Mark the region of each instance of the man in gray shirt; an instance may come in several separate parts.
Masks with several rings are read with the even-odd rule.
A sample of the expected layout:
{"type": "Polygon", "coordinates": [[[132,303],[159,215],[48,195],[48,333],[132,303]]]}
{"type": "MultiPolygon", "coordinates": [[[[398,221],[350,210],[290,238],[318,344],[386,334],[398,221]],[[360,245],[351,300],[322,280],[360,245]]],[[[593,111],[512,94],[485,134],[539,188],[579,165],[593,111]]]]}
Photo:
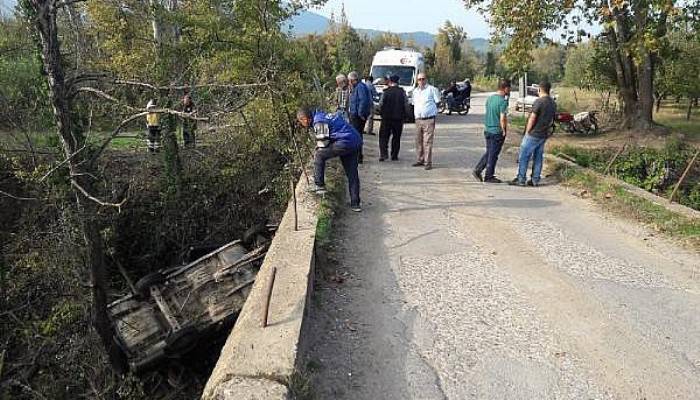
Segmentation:
{"type": "Polygon", "coordinates": [[[534,102],[531,113],[528,119],[525,135],[520,145],[518,176],[509,183],[513,185],[525,186],[527,169],[530,158],[533,158],[533,164],[531,178],[527,185],[534,186],[538,186],[540,182],[542,169],[545,143],[552,131],[552,126],[556,111],[556,105],[554,101],[550,96],[551,85],[548,81],[544,81],[539,84],[539,98],[534,102]]]}

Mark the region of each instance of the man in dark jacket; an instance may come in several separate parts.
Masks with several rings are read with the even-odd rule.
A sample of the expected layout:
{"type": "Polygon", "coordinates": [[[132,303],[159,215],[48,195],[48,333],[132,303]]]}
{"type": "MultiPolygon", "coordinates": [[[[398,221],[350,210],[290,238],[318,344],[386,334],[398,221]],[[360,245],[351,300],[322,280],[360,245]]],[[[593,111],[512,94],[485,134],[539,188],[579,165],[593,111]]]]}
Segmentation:
{"type": "Polygon", "coordinates": [[[302,109],[297,112],[297,119],[301,126],[308,128],[313,128],[315,138],[317,142],[314,160],[314,176],[315,186],[310,190],[318,194],[326,193],[325,184],[325,165],[328,160],[335,157],[339,157],[347,177],[351,202],[350,204],[352,211],[361,212],[360,193],[360,185],[358,169],[358,153],[362,147],[363,139],[359,132],[344,120],[343,115],[336,113],[327,113],[322,111],[310,109],[302,109]]]}
{"type": "MultiPolygon", "coordinates": [[[[348,79],[352,88],[348,107],[349,109],[350,123],[358,132],[363,133],[366,122],[370,115],[372,98],[368,87],[359,80],[359,76],[357,72],[354,71],[348,74],[348,79]]],[[[359,163],[363,162],[362,149],[360,149],[359,156],[359,163]]]]}
{"type": "Polygon", "coordinates": [[[398,75],[394,75],[389,78],[388,86],[384,91],[380,103],[381,122],[379,138],[380,154],[379,161],[385,161],[388,157],[388,144],[391,136],[391,160],[397,161],[400,148],[400,142],[403,128],[403,124],[406,116],[406,105],[407,103],[405,91],[398,85],[400,78],[398,75]]]}

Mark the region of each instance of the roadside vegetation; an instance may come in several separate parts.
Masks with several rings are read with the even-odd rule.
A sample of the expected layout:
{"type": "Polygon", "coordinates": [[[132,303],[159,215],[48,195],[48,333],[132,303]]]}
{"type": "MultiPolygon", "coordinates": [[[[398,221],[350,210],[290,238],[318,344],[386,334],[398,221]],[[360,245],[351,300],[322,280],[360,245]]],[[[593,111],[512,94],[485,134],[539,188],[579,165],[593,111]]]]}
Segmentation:
{"type": "Polygon", "coordinates": [[[215,346],[188,360],[173,359],[155,370],[137,376],[130,374],[114,341],[105,308],[112,301],[129,292],[128,280],[133,282],[155,270],[181,264],[193,249],[224,244],[240,237],[245,229],[257,223],[277,220],[287,202],[290,175],[298,177],[298,165],[311,155],[306,135],[293,125],[294,109],[303,103],[318,100],[309,72],[318,69],[305,53],[294,50],[279,24],[296,10],[290,6],[269,3],[263,12],[256,12],[258,1],[225,2],[215,9],[203,0],[152,7],[142,2],[129,2],[128,13],[118,1],[63,2],[20,1],[15,14],[0,17],[0,210],[0,356],[0,399],[198,399],[218,352],[215,346]],[[161,111],[162,143],[161,153],[147,154],[144,141],[145,104],[155,98],[161,111]],[[187,118],[198,122],[197,148],[182,148],[179,127],[187,118]],[[193,116],[179,113],[179,101],[186,92],[193,96],[197,111],[193,116]]]}
{"type": "MultiPolygon", "coordinates": [[[[570,146],[554,147],[552,153],[570,160],[583,167],[589,168],[600,173],[609,172],[610,175],[655,194],[668,199],[697,151],[690,146],[681,142],[674,141],[660,149],[633,147],[626,151],[613,148],[597,148],[593,149],[570,146]]],[[[694,163],[675,194],[674,201],[700,211],[700,165],[694,163]]]]}
{"type": "Polygon", "coordinates": [[[560,163],[557,167],[556,173],[561,179],[562,184],[576,190],[575,194],[580,197],[592,199],[606,210],[611,212],[634,220],[650,227],[660,233],[665,234],[684,243],[694,250],[700,250],[700,219],[671,211],[665,207],[629,191],[614,181],[594,172],[578,168],[570,168],[560,163]]]}

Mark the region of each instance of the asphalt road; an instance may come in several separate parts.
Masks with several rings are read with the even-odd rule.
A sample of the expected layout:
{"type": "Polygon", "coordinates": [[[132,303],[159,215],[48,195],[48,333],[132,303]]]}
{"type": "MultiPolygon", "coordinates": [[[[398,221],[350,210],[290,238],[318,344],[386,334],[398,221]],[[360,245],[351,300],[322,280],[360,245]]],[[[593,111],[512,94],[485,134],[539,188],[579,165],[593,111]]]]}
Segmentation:
{"type": "MultiPolygon", "coordinates": [[[[318,279],[309,324],[310,350],[305,355],[318,399],[640,399],[700,399],[700,255],[682,249],[635,225],[604,214],[593,204],[554,184],[534,189],[477,183],[469,173],[484,149],[481,126],[484,96],[476,95],[470,115],[439,117],[433,171],[413,167],[413,125],[406,125],[400,162],[377,162],[376,137],[367,136],[362,178],[363,213],[343,212],[338,217],[330,258],[319,268],[327,279],[318,279]]],[[[510,180],[515,174],[514,156],[505,155],[496,174],[510,180]]]]}

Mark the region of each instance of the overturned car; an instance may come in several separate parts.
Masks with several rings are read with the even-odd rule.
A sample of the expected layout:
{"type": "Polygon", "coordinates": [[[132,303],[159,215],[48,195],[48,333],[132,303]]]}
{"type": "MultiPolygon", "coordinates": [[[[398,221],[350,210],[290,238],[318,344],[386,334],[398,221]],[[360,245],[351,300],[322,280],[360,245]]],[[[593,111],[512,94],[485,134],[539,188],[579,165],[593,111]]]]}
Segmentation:
{"type": "Polygon", "coordinates": [[[133,288],[134,292],[115,301],[108,306],[108,313],[114,326],[114,339],[126,355],[130,368],[137,372],[150,368],[166,358],[178,357],[191,349],[201,337],[233,322],[243,306],[267,251],[275,228],[271,226],[261,226],[245,234],[242,240],[236,240],[214,250],[185,265],[170,268],[147,275],[138,281],[133,288]]]}

